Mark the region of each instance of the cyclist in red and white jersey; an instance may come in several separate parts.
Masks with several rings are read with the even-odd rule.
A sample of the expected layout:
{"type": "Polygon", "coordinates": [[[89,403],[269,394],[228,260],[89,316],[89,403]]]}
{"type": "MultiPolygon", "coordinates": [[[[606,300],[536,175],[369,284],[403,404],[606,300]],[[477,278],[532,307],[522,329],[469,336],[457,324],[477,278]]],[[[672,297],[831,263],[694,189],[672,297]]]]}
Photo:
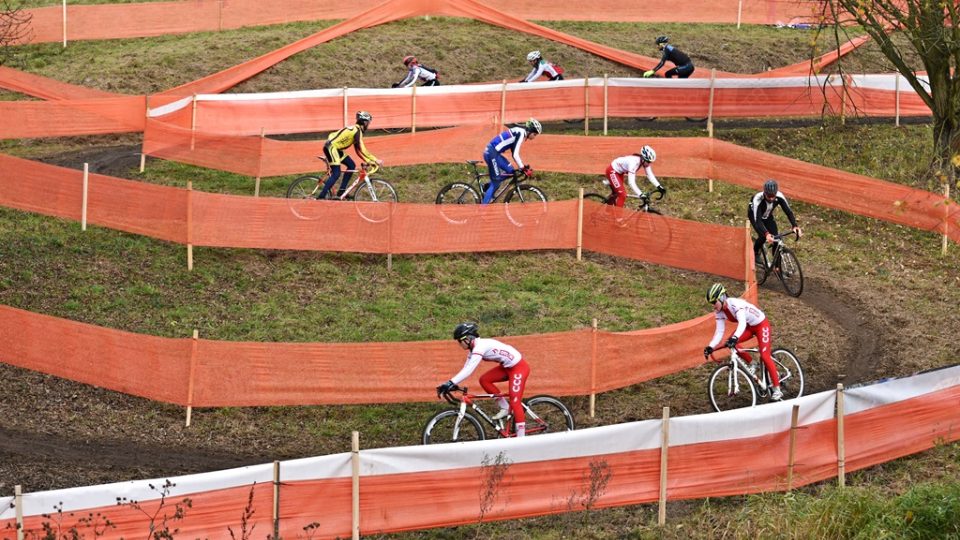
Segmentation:
{"type": "MultiPolygon", "coordinates": [[[[708,357],[719,343],[725,332],[725,320],[737,321],[737,328],[724,344],[725,347],[730,347],[756,336],[759,344],[760,355],[770,375],[773,388],[770,400],[779,402],[783,396],[780,386],[779,376],[772,358],[772,340],[770,323],[762,310],[746,300],[728,297],[723,284],[715,283],[707,291],[707,301],[713,305],[716,319],[716,329],[713,337],[708,346],[704,347],[704,356],[708,357]]],[[[745,353],[738,353],[752,370],[751,357],[745,353]]]]}
{"type": "Polygon", "coordinates": [[[518,82],[525,83],[537,81],[542,76],[546,76],[550,81],[563,80],[564,69],[559,66],[545,60],[542,56],[539,50],[530,52],[527,56],[527,61],[532,65],[532,70],[522,79],[518,82]]]}
{"type": "Polygon", "coordinates": [[[448,392],[455,386],[470,376],[482,361],[496,362],[498,364],[480,377],[480,384],[487,393],[499,393],[496,382],[509,381],[509,401],[502,397],[497,400],[500,411],[492,417],[496,420],[507,417],[512,410],[515,422],[517,437],[523,437],[525,433],[525,415],[521,400],[530,369],[528,364],[514,347],[494,339],[480,338],[478,324],[471,322],[463,322],[455,328],[453,336],[463,349],[469,351],[464,367],[451,379],[436,388],[438,396],[448,392]]]}
{"type": "Polygon", "coordinates": [[[652,147],[644,145],[640,152],[616,158],[607,168],[605,174],[612,192],[613,204],[618,207],[623,207],[627,196],[623,176],[627,174],[627,182],[634,194],[638,196],[642,193],[636,183],[636,173],[642,168],[650,182],[661,195],[666,195],[666,189],[660,183],[654,174],[651,165],[656,159],[656,154],[652,147]]]}

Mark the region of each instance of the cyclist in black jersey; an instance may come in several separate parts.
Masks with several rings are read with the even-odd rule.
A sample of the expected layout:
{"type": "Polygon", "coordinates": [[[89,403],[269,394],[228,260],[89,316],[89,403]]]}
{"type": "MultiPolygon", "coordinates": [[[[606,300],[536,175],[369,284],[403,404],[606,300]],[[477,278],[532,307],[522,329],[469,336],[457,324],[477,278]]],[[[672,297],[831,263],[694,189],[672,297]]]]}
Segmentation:
{"type": "Polygon", "coordinates": [[[657,66],[647,71],[642,75],[646,78],[652,77],[667,61],[674,63],[675,67],[665,72],[665,78],[671,78],[674,76],[681,78],[688,78],[694,71],[694,66],[689,56],[684,53],[672,45],[668,44],[669,38],[666,36],[660,36],[656,38],[655,42],[662,53],[662,57],[657,66]]]}
{"type": "Polygon", "coordinates": [[[778,228],[772,213],[778,206],[782,208],[798,238],[802,237],[802,232],[790,207],[785,197],[779,190],[777,182],[769,178],[763,185],[763,189],[752,197],[748,206],[748,219],[759,235],[754,244],[754,250],[757,261],[760,256],[760,250],[765,242],[773,242],[773,236],[778,234],[778,228]]]}

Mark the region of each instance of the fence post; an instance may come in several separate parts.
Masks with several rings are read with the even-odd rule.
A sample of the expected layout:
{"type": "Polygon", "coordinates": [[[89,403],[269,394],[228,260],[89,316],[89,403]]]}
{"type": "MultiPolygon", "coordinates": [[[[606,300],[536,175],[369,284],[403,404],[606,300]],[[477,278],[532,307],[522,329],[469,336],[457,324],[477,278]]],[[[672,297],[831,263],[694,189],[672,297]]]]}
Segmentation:
{"type": "Polygon", "coordinates": [[[711,72],[709,94],[708,114],[707,123],[708,137],[713,139],[713,113],[714,103],[715,81],[716,69],[712,67],[711,72]]]}
{"type": "Polygon", "coordinates": [[[506,123],[505,119],[506,99],[506,87],[507,83],[506,79],[503,79],[502,86],[501,100],[500,121],[502,125],[506,123]]]}
{"type": "Polygon", "coordinates": [[[576,257],[577,261],[582,261],[582,247],[583,225],[583,214],[584,194],[584,190],[582,187],[579,189],[578,200],[577,232],[576,244],[577,242],[576,257]]]}
{"type": "Polygon", "coordinates": [[[65,48],[67,47],[67,0],[63,0],[62,5],[62,47],[65,48]]]}
{"type": "Polygon", "coordinates": [[[15,519],[17,530],[17,535],[16,533],[17,540],[24,540],[25,536],[24,527],[23,509],[22,496],[22,485],[18,484],[14,486],[15,510],[15,519]]]}
{"type": "Polygon", "coordinates": [[[351,464],[352,470],[352,525],[351,527],[353,540],[359,540],[360,524],[360,504],[359,491],[360,487],[359,480],[360,465],[359,444],[359,431],[352,431],[352,440],[351,444],[352,448],[351,464]]]}
{"type": "Polygon", "coordinates": [[[737,17],[737,29],[740,29],[741,27],[742,14],[743,0],[739,0],[738,4],[737,17]]]}
{"type": "Polygon", "coordinates": [[[222,32],[223,28],[222,24],[223,16],[223,0],[218,0],[218,32],[222,32]]]}
{"type": "MultiPolygon", "coordinates": [[[[754,274],[754,270],[753,266],[755,262],[753,259],[752,239],[751,234],[751,225],[749,219],[745,221],[745,245],[744,250],[745,272],[744,276],[745,282],[744,291],[746,291],[749,286],[751,274],[754,274]]],[[[759,292],[757,289],[757,295],[759,292]]]]}
{"type": "Polygon", "coordinates": [[[841,96],[841,116],[840,114],[841,125],[845,125],[846,107],[846,98],[847,80],[846,76],[840,76],[841,90],[840,88],[841,96]]]}
{"type": "Polygon", "coordinates": [[[792,490],[793,475],[795,463],[795,457],[796,437],[798,422],[799,405],[794,404],[792,408],[791,424],[789,440],[787,479],[787,492],[792,490]]]}
{"type": "Polygon", "coordinates": [[[945,185],[945,190],[944,194],[945,198],[944,205],[944,227],[942,241],[941,255],[946,257],[948,244],[948,230],[950,211],[951,200],[950,199],[950,182],[948,181],[945,185]]]}
{"type": "Polygon", "coordinates": [[[187,180],[187,217],[186,221],[187,233],[187,263],[188,271],[192,271],[193,267],[193,256],[192,233],[192,180],[187,180]]]}
{"type": "Polygon", "coordinates": [[[343,125],[348,125],[348,117],[349,119],[348,110],[348,88],[343,86],[343,125]]]}
{"type": "Polygon", "coordinates": [[[416,133],[416,113],[417,109],[416,104],[416,97],[417,87],[415,83],[412,87],[411,99],[412,99],[411,125],[411,133],[416,133]]]}
{"type": "Polygon", "coordinates": [[[667,476],[669,440],[669,418],[670,416],[669,407],[664,407],[662,421],[662,438],[660,468],[660,475],[658,519],[658,525],[661,526],[665,525],[666,513],[667,491],[667,476]]]}
{"type": "Polygon", "coordinates": [[[192,102],[191,123],[191,138],[190,149],[192,152],[195,148],[196,131],[197,109],[197,95],[193,94],[192,102]]]}
{"type": "Polygon", "coordinates": [[[280,526],[280,462],[275,460],[273,464],[273,538],[276,539],[280,538],[279,532],[280,526]]]}
{"type": "Polygon", "coordinates": [[[589,403],[589,410],[590,418],[595,418],[596,392],[596,370],[598,339],[598,318],[592,318],[592,342],[591,365],[591,381],[590,385],[591,391],[589,403]]]}
{"type": "Polygon", "coordinates": [[[86,231],[87,229],[88,194],[89,176],[89,165],[86,161],[83,166],[82,189],[81,227],[82,231],[86,231]]]}
{"type": "Polygon", "coordinates": [[[192,418],[192,405],[194,390],[194,383],[196,360],[196,354],[198,342],[198,329],[194,329],[192,336],[189,372],[187,403],[185,427],[190,427],[192,418]]]}
{"type": "Polygon", "coordinates": [[[260,188],[262,173],[262,167],[264,150],[265,136],[265,128],[261,126],[260,138],[260,142],[258,152],[258,171],[257,175],[255,179],[255,197],[259,197],[260,188]]]}
{"type": "Polygon", "coordinates": [[[608,132],[608,74],[605,73],[604,76],[603,99],[603,135],[607,136],[608,132]]]}
{"type": "Polygon", "coordinates": [[[584,80],[584,135],[588,135],[589,131],[589,77],[585,77],[584,80]]]}
{"type": "Polygon", "coordinates": [[[144,133],[142,145],[142,150],[140,158],[140,167],[139,172],[144,174],[145,168],[145,163],[146,155],[143,151],[143,145],[145,144],[146,136],[147,124],[149,121],[149,95],[145,95],[145,120],[144,133]]]}
{"type": "Polygon", "coordinates": [[[837,452],[838,474],[838,484],[841,489],[845,486],[845,454],[844,431],[844,388],[842,383],[837,383],[837,396],[836,400],[837,406],[837,440],[838,448],[837,452]]]}
{"type": "Polygon", "coordinates": [[[393,207],[394,203],[391,201],[387,201],[386,205],[388,213],[387,222],[387,240],[388,244],[387,249],[387,268],[388,272],[392,272],[392,243],[393,237],[392,232],[392,219],[394,211],[393,207]]]}
{"type": "Polygon", "coordinates": [[[895,127],[900,127],[900,76],[899,72],[895,72],[895,127]]]}

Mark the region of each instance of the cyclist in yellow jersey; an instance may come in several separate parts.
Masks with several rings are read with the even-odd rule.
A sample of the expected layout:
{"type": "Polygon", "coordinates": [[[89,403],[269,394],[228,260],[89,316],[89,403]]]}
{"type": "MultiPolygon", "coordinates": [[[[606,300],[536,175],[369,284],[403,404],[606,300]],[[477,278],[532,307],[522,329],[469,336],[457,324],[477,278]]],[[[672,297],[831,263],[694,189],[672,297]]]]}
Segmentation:
{"type": "Polygon", "coordinates": [[[365,111],[358,111],[356,115],[356,124],[342,129],[329,135],[324,146],[324,154],[331,168],[331,173],[317,197],[319,199],[325,199],[341,174],[341,165],[345,165],[348,171],[344,175],[338,190],[338,196],[342,195],[348,185],[356,166],[354,160],[344,152],[352,146],[359,157],[365,162],[371,164],[382,164],[382,160],[379,160],[366,149],[362,137],[372,120],[372,115],[365,111]]]}

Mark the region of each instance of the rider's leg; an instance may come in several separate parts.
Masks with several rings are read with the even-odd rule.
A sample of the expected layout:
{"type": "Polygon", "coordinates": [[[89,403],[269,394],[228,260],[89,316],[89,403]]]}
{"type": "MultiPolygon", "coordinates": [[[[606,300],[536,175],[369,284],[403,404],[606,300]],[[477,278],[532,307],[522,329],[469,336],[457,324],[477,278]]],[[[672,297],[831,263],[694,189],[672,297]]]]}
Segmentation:
{"type": "Polygon", "coordinates": [[[677,76],[682,79],[689,78],[694,71],[694,67],[692,63],[676,67],[677,76]]]}
{"type": "Polygon", "coordinates": [[[526,383],[528,379],[530,371],[529,364],[524,360],[522,360],[513,367],[506,369],[509,376],[509,388],[510,408],[513,413],[517,431],[517,436],[522,438],[525,434],[525,412],[523,408],[522,399],[526,383]]]}
{"type": "MultiPolygon", "coordinates": [[[[345,172],[337,193],[337,197],[342,196],[346,189],[353,174],[353,172],[345,172]]],[[[343,163],[346,167],[348,171],[356,170],[356,165],[350,156],[344,156],[343,163]]]]}
{"type": "Polygon", "coordinates": [[[621,175],[614,171],[612,165],[608,165],[606,172],[606,177],[609,181],[609,185],[613,193],[614,200],[613,204],[618,207],[623,207],[627,196],[623,180],[621,175]]]}
{"type": "Polygon", "coordinates": [[[664,73],[665,78],[673,78],[673,77],[678,75],[678,71],[677,67],[675,67],[668,70],[664,73]]]}
{"type": "MultiPolygon", "coordinates": [[[[748,326],[744,332],[739,338],[737,343],[739,344],[749,340],[754,336],[754,328],[748,326]]],[[[740,359],[749,364],[752,362],[752,357],[748,353],[744,352],[737,352],[740,359]]]]}
{"type": "MultiPolygon", "coordinates": [[[[481,376],[479,380],[482,388],[488,393],[494,394],[500,391],[494,383],[501,382],[508,380],[508,371],[499,364],[488,371],[481,376]]],[[[499,407],[503,412],[510,408],[507,398],[501,397],[496,400],[499,407]]]]}
{"type": "Polygon", "coordinates": [[[325,182],[321,191],[316,198],[321,199],[325,199],[327,196],[333,185],[335,185],[341,174],[341,169],[340,165],[331,165],[331,172],[329,177],[325,182]]]}
{"type": "Polygon", "coordinates": [[[776,367],[772,358],[772,332],[769,320],[765,318],[760,324],[750,328],[757,336],[761,359],[766,367],[771,379],[771,385],[775,388],[779,388],[780,384],[779,377],[776,367]]]}
{"type": "Polygon", "coordinates": [[[513,169],[507,160],[494,149],[490,147],[484,152],[484,159],[487,166],[490,183],[483,196],[482,204],[487,204],[493,199],[493,195],[499,187],[504,178],[510,177],[513,173],[513,169]]]}

